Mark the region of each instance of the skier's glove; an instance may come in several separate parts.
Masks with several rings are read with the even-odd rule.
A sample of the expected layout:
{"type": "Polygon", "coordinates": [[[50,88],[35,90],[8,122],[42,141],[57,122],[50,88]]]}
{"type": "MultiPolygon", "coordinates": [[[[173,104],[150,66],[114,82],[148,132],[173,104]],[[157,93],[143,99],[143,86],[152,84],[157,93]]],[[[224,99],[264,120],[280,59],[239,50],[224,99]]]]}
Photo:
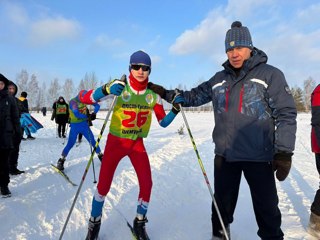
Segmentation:
{"type": "Polygon", "coordinates": [[[90,117],[91,122],[92,121],[96,119],[96,113],[92,112],[94,113],[91,113],[89,119],[90,117]]]}
{"type": "Polygon", "coordinates": [[[122,80],[116,79],[115,79],[111,81],[103,86],[103,91],[106,91],[103,93],[107,93],[104,95],[107,95],[112,94],[117,96],[121,95],[122,92],[125,86],[126,79],[126,75],[123,75],[121,79],[122,80]]]}
{"type": "Polygon", "coordinates": [[[148,82],[147,88],[151,90],[157,94],[160,95],[161,98],[165,98],[166,93],[166,89],[163,87],[159,85],[155,84],[151,83],[153,82],[148,82]]]}
{"type": "Polygon", "coordinates": [[[178,89],[176,89],[176,93],[173,99],[172,104],[172,112],[176,114],[178,114],[179,113],[181,109],[180,110],[180,105],[183,105],[185,103],[185,99],[184,98],[181,94],[178,89]]]}
{"type": "Polygon", "coordinates": [[[293,153],[281,152],[274,154],[274,159],[272,163],[272,167],[275,172],[276,172],[276,176],[279,181],[284,181],[287,176],[288,176],[291,166],[292,161],[292,157],[293,153]]]}

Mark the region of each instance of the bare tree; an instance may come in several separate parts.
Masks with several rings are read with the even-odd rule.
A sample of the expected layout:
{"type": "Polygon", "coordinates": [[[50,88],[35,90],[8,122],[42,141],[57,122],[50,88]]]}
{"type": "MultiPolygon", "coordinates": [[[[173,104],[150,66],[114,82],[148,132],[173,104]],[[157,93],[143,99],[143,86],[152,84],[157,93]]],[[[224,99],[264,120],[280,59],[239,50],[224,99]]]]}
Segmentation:
{"type": "Polygon", "coordinates": [[[304,81],[304,102],[306,111],[310,111],[311,105],[311,96],[312,92],[316,86],[316,84],[315,80],[311,77],[308,78],[308,79],[304,81]]]}
{"type": "Polygon", "coordinates": [[[46,86],[45,82],[43,82],[41,88],[39,90],[37,100],[36,106],[40,111],[41,107],[45,107],[47,106],[45,97],[46,93],[46,86]]]}
{"type": "Polygon", "coordinates": [[[20,73],[17,76],[16,81],[18,89],[18,95],[19,93],[19,96],[22,91],[26,91],[27,93],[28,89],[28,82],[29,76],[28,72],[24,69],[22,69],[20,73]]]}
{"type": "Polygon", "coordinates": [[[68,101],[73,97],[74,93],[74,84],[72,79],[71,78],[67,78],[63,86],[62,94],[65,100],[68,101]]]}
{"type": "MultiPolygon", "coordinates": [[[[82,87],[84,88],[78,90],[81,90],[86,89],[84,90],[95,89],[97,87],[98,81],[96,76],[94,72],[91,73],[85,73],[85,75],[83,79],[82,78],[82,82],[79,82],[83,85],[81,87],[82,87]]],[[[80,87],[80,84],[79,86],[80,87]]]]}
{"type": "Polygon", "coordinates": [[[38,98],[39,88],[39,83],[35,74],[32,74],[31,77],[30,81],[28,83],[27,87],[29,107],[32,109],[34,109],[36,107],[38,98]]]}
{"type": "Polygon", "coordinates": [[[49,88],[48,91],[48,102],[53,104],[53,102],[57,100],[59,96],[59,92],[61,88],[61,86],[60,86],[58,78],[55,78],[51,83],[49,88]]]}
{"type": "Polygon", "coordinates": [[[79,84],[78,87],[77,91],[79,92],[80,91],[86,89],[85,83],[83,79],[81,79],[79,84]]]}

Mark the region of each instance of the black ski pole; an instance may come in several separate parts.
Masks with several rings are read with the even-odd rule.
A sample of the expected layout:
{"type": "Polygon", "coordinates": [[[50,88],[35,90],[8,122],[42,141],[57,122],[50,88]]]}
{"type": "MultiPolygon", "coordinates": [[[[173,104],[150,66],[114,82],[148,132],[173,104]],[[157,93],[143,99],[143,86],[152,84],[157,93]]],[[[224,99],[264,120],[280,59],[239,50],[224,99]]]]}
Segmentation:
{"type": "Polygon", "coordinates": [[[65,223],[63,227],[62,231],[60,235],[59,240],[62,240],[62,238],[69,220],[79,194],[83,184],[89,168],[93,159],[94,154],[96,149],[99,144],[101,138],[106,126],[108,120],[112,110],[116,102],[117,97],[115,96],[113,100],[103,125],[99,135],[92,153],[90,158],[87,164],[86,168],[82,177],[81,182],[79,186],[75,196],[71,207],[65,223]]]}
{"type": "Polygon", "coordinates": [[[189,126],[183,109],[181,105],[179,104],[181,112],[182,115],[187,129],[193,146],[195,152],[198,159],[198,162],[202,171],[204,177],[208,188],[213,201],[214,206],[217,212],[218,217],[221,225],[222,226],[225,237],[226,240],[229,240],[229,236],[228,235],[224,224],[217,204],[207,175],[201,159],[198,151],[193,137],[189,126]]]}

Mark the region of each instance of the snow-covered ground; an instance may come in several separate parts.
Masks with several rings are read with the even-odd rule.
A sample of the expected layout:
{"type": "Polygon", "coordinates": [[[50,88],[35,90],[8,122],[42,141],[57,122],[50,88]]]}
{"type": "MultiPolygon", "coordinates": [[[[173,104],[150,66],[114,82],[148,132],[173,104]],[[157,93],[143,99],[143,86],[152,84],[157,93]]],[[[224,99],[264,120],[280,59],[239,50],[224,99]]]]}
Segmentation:
{"type": "MultiPolygon", "coordinates": [[[[152,240],[193,240],[198,239],[207,240],[211,239],[211,198],[186,128],[184,128],[185,135],[180,135],[176,132],[183,124],[183,119],[181,113],[167,129],[162,129],[154,118],[150,133],[145,142],[149,155],[153,174],[153,190],[148,215],[147,231],[152,240]]],[[[69,184],[50,167],[50,163],[56,164],[63,148],[63,140],[56,137],[56,125],[50,118],[50,113],[45,117],[36,113],[31,114],[45,126],[35,134],[36,140],[22,141],[19,163],[19,168],[27,172],[18,176],[12,176],[9,187],[12,192],[12,197],[6,199],[0,198],[0,240],[17,239],[21,240],[58,239],[68,214],[78,188],[69,184]]],[[[280,201],[279,205],[283,216],[283,229],[286,240],[315,239],[306,232],[310,212],[310,208],[319,180],[314,161],[314,157],[310,150],[310,114],[299,114],[296,147],[291,172],[286,181],[277,183],[280,201]]],[[[138,187],[135,173],[128,158],[124,158],[119,165],[115,175],[111,190],[106,199],[103,214],[103,220],[100,233],[100,239],[113,240],[131,239],[129,230],[123,216],[131,222],[135,216],[138,187]]],[[[191,130],[212,187],[213,187],[213,146],[211,136],[213,125],[213,112],[207,113],[185,113],[191,130]]],[[[91,208],[91,202],[95,187],[92,168],[90,168],[81,190],[65,232],[63,239],[84,239],[87,231],[87,222],[91,208]]],[[[257,240],[257,227],[253,212],[249,189],[243,177],[234,222],[231,226],[232,240],[257,240]]],[[[90,145],[84,140],[81,146],[72,148],[65,164],[66,172],[75,183],[80,183],[90,156],[90,145]]],[[[95,120],[92,129],[96,137],[99,133],[104,120],[95,120]]],[[[101,166],[96,155],[94,159],[97,178],[101,166]]],[[[104,150],[108,125],[100,144],[104,150]]],[[[106,112],[99,112],[97,117],[102,118],[106,117],[106,112]]]]}

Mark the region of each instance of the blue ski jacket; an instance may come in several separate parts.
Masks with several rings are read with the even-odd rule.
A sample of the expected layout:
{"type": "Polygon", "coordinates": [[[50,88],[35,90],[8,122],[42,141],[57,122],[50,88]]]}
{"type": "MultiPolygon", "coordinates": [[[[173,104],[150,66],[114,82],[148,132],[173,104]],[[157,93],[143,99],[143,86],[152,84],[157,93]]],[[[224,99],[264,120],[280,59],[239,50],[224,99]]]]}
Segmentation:
{"type": "MultiPolygon", "coordinates": [[[[189,91],[181,91],[186,103],[182,106],[199,106],[207,103],[212,102],[214,110],[214,119],[215,123],[212,135],[213,141],[215,145],[215,154],[225,157],[227,161],[231,162],[240,161],[250,161],[255,162],[268,161],[272,161],[275,153],[280,152],[293,152],[295,146],[296,120],[297,113],[295,103],[283,73],[279,69],[267,64],[267,55],[261,50],[254,48],[252,55],[248,60],[246,60],[238,75],[235,72],[228,60],[223,64],[224,70],[216,73],[212,78],[189,91]]],[[[170,102],[175,94],[173,90],[169,90],[166,95],[166,100],[170,102]]]]}

